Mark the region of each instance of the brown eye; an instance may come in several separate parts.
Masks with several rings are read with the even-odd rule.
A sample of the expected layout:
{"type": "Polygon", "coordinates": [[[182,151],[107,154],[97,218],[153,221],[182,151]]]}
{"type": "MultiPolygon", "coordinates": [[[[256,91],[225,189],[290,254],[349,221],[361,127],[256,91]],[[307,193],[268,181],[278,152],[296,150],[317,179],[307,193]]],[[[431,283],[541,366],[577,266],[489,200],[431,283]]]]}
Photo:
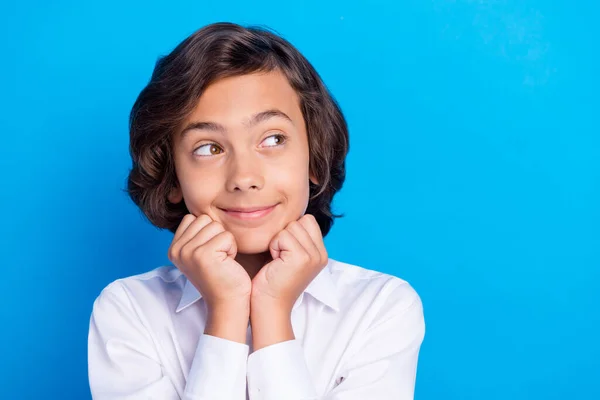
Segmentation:
{"type": "Polygon", "coordinates": [[[223,150],[221,147],[216,144],[212,143],[208,143],[198,147],[193,153],[197,155],[202,157],[221,154],[223,150]]]}
{"type": "Polygon", "coordinates": [[[265,143],[265,147],[274,147],[282,144],[285,142],[286,138],[284,135],[280,134],[276,134],[268,137],[262,142],[265,143]]]}

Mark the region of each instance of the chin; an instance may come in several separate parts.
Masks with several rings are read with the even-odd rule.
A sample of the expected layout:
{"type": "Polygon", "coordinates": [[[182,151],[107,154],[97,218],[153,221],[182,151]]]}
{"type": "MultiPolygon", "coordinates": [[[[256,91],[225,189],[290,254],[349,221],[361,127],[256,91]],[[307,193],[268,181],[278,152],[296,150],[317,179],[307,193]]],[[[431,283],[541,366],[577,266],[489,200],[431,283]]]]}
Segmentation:
{"type": "Polygon", "coordinates": [[[272,235],[264,233],[245,232],[243,233],[234,233],[235,238],[237,246],[237,252],[243,254],[256,254],[263,253],[269,251],[269,247],[272,237],[272,235]]]}

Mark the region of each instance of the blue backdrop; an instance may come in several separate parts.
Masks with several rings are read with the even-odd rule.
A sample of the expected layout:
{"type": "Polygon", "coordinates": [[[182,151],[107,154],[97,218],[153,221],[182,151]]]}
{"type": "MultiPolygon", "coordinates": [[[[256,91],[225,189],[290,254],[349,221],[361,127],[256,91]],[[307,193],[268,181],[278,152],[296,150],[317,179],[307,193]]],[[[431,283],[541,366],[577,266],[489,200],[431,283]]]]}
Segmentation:
{"type": "Polygon", "coordinates": [[[347,115],[351,136],[347,183],[335,202],[335,211],[345,213],[326,240],[331,257],[396,275],[411,282],[423,299],[427,328],[418,369],[416,398],[421,400],[496,399],[600,399],[600,293],[600,194],[599,7],[596,2],[505,0],[360,1],[165,2],[107,0],[103,2],[52,1],[4,2],[0,6],[0,107],[2,194],[2,272],[0,280],[0,383],[2,399],[89,399],[87,376],[87,335],[92,302],[108,282],[168,263],[166,252],[172,236],[149,225],[123,192],[129,165],[127,119],[131,105],[150,77],[155,61],[196,29],[211,22],[223,21],[270,26],[296,45],[316,67],[347,115]]]}

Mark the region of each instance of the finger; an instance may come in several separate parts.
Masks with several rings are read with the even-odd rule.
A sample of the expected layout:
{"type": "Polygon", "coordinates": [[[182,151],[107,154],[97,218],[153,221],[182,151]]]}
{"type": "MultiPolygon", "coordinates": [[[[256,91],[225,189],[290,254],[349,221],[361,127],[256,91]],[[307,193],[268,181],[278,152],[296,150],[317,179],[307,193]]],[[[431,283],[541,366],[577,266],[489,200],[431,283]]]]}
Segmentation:
{"type": "Polygon", "coordinates": [[[206,251],[221,252],[226,256],[222,258],[230,257],[234,258],[237,253],[237,245],[234,237],[232,233],[228,231],[223,230],[223,231],[210,239],[205,245],[206,251]]]}
{"type": "Polygon", "coordinates": [[[278,258],[279,258],[281,250],[281,246],[279,243],[282,230],[274,236],[270,242],[269,246],[269,250],[272,258],[274,260],[278,258]]]}
{"type": "Polygon", "coordinates": [[[178,260],[180,257],[180,251],[182,247],[179,242],[184,233],[186,232],[189,227],[197,218],[194,214],[186,214],[182,219],[174,235],[174,237],[170,245],[167,253],[168,257],[173,263],[177,264],[178,260]]]}
{"type": "Polygon", "coordinates": [[[290,254],[305,252],[304,249],[298,241],[292,234],[291,232],[286,229],[284,229],[277,234],[271,242],[269,247],[271,255],[274,260],[280,258],[285,261],[285,260],[289,259],[290,254]]]}
{"type": "Polygon", "coordinates": [[[297,221],[304,227],[311,237],[316,246],[319,250],[321,257],[321,261],[326,262],[328,259],[328,254],[325,247],[323,238],[321,230],[316,219],[312,214],[306,214],[297,221]]]}
{"type": "Polygon", "coordinates": [[[220,233],[226,231],[220,222],[212,221],[201,229],[194,237],[187,242],[184,246],[192,251],[196,248],[203,245],[220,233]]]}
{"type": "Polygon", "coordinates": [[[183,218],[178,227],[174,235],[173,242],[176,242],[182,235],[189,226],[196,218],[193,214],[186,214],[183,218]]]}
{"type": "Polygon", "coordinates": [[[189,214],[184,217],[168,250],[168,258],[176,264],[181,257],[181,252],[185,244],[195,236],[195,234],[212,221],[206,214],[196,218],[193,214],[189,214]]]}
{"type": "Polygon", "coordinates": [[[177,245],[182,247],[196,236],[198,232],[199,232],[206,226],[212,222],[212,220],[207,214],[202,214],[192,222],[178,240],[177,245]]]}
{"type": "Polygon", "coordinates": [[[311,237],[308,232],[301,223],[297,221],[294,221],[289,224],[287,228],[298,241],[305,251],[310,257],[313,261],[320,264],[321,260],[321,256],[320,252],[318,248],[311,237]]]}

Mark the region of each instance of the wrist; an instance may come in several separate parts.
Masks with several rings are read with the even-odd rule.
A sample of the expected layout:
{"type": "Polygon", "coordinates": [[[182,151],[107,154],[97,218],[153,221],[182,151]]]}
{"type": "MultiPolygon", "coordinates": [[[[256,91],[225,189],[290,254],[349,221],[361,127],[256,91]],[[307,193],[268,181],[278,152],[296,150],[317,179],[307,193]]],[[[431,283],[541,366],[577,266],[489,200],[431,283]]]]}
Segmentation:
{"type": "Polygon", "coordinates": [[[204,333],[213,336],[241,343],[246,343],[246,337],[249,319],[249,307],[242,304],[223,304],[216,306],[208,307],[207,316],[207,321],[205,327],[204,333]]]}
{"type": "Polygon", "coordinates": [[[281,299],[277,299],[270,297],[260,297],[251,297],[250,302],[250,315],[255,314],[259,315],[264,314],[279,316],[291,315],[293,307],[293,302],[286,301],[281,299]]]}
{"type": "Polygon", "coordinates": [[[253,347],[255,351],[268,346],[282,342],[295,339],[291,319],[291,309],[276,303],[266,302],[268,303],[252,303],[251,308],[250,321],[252,328],[252,333],[253,347]]]}

